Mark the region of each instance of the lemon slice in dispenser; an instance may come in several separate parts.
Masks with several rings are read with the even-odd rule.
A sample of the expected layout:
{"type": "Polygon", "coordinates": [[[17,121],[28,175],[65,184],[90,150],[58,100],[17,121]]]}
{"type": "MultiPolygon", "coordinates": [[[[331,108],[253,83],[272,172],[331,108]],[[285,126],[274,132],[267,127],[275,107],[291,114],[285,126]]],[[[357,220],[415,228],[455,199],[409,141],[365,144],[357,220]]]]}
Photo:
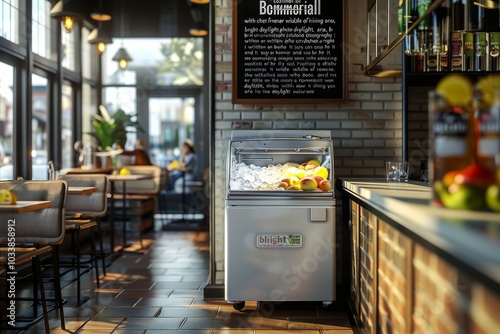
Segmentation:
{"type": "Polygon", "coordinates": [[[473,84],[471,80],[466,76],[461,74],[449,74],[440,80],[437,85],[435,91],[440,95],[452,106],[462,106],[471,105],[473,98],[473,84]]]}

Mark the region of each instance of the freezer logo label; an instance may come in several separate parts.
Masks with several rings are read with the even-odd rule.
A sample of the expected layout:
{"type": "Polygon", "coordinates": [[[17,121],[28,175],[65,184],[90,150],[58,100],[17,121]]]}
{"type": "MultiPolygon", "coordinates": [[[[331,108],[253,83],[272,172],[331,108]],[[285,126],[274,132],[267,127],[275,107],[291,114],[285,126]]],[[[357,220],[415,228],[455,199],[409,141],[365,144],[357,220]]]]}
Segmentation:
{"type": "Polygon", "coordinates": [[[257,235],[257,248],[293,248],[302,247],[303,240],[303,236],[299,234],[284,234],[280,235],[257,235]]]}

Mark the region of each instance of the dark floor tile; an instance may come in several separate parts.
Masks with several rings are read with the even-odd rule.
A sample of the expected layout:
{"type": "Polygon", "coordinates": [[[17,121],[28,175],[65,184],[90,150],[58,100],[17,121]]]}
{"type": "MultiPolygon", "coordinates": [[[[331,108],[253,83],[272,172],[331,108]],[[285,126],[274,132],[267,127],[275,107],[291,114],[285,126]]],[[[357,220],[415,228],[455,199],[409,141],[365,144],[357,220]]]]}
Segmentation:
{"type": "Polygon", "coordinates": [[[180,317],[189,318],[216,318],[218,311],[218,307],[205,308],[183,307],[173,307],[169,306],[167,307],[162,307],[160,313],[157,317],[170,318],[182,318],[180,317]]]}
{"type": "Polygon", "coordinates": [[[156,317],[160,313],[161,309],[158,307],[114,307],[106,307],[99,313],[94,318],[106,318],[121,317],[125,318],[132,317],[140,317],[147,318],[156,317]]]}
{"type": "Polygon", "coordinates": [[[118,329],[147,329],[145,330],[152,329],[164,329],[177,330],[181,325],[185,319],[183,318],[128,318],[119,325],[118,329]]]}
{"type": "Polygon", "coordinates": [[[168,298],[142,298],[137,304],[137,306],[157,306],[161,307],[170,306],[179,306],[188,307],[192,304],[193,298],[179,298],[172,297],[168,298]]]}
{"type": "Polygon", "coordinates": [[[187,329],[225,329],[229,328],[236,329],[286,329],[288,321],[284,320],[267,319],[260,317],[255,317],[243,315],[239,317],[219,317],[215,319],[193,318],[188,318],[181,328],[182,330],[187,329]]]}

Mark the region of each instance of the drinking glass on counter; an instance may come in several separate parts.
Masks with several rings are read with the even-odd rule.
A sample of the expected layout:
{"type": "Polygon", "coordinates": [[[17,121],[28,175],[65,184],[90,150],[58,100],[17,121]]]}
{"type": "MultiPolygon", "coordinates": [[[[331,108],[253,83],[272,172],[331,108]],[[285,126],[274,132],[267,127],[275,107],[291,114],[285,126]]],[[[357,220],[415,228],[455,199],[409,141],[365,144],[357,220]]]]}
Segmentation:
{"type": "Polygon", "coordinates": [[[399,170],[400,166],[400,162],[391,161],[387,161],[386,164],[386,180],[389,181],[395,181],[399,182],[400,180],[400,172],[399,170]]]}

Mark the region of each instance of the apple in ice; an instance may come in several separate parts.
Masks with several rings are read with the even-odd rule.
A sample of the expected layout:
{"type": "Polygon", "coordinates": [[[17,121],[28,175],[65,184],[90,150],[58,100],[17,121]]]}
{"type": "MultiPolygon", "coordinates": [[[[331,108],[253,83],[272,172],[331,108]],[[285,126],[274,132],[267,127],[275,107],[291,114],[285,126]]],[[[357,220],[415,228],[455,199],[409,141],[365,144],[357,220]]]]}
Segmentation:
{"type": "Polygon", "coordinates": [[[315,179],[311,177],[304,177],[304,178],[300,180],[300,188],[303,190],[313,190],[317,188],[317,183],[315,179]]]}
{"type": "Polygon", "coordinates": [[[319,188],[324,191],[330,191],[332,189],[331,182],[327,179],[323,179],[319,184],[319,188]]]}
{"type": "Polygon", "coordinates": [[[320,183],[325,179],[322,176],[318,175],[312,175],[314,176],[310,176],[315,179],[316,182],[318,187],[319,187],[320,183]]]}

